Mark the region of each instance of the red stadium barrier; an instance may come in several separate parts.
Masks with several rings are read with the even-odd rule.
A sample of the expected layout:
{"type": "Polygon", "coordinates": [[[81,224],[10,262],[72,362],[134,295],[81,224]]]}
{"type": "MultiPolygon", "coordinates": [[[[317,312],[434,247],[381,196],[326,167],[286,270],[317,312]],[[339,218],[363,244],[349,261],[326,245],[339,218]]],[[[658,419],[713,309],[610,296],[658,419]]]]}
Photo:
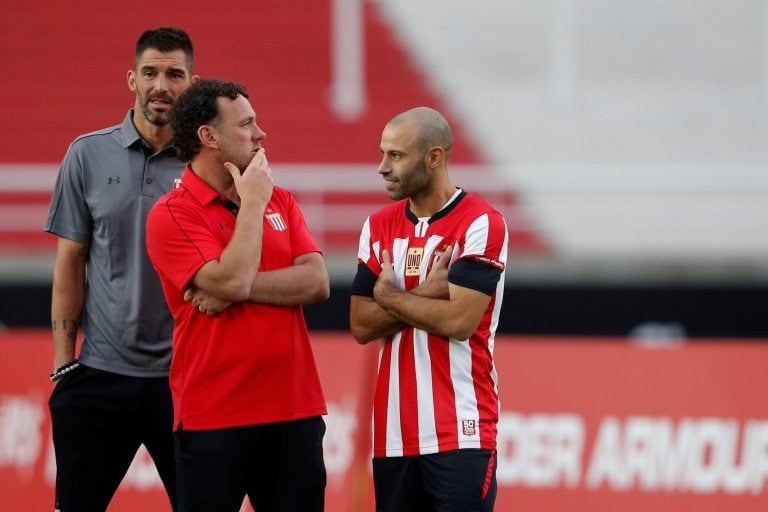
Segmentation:
{"type": "MultiPolygon", "coordinates": [[[[768,380],[768,344],[728,340],[698,342],[667,348],[644,348],[623,340],[504,337],[497,339],[496,349],[502,406],[499,434],[498,511],[535,512],[649,511],[746,512],[768,510],[768,402],[763,398],[768,380]]],[[[52,509],[55,471],[46,403],[51,386],[46,377],[50,369],[50,334],[40,329],[0,332],[0,487],[3,491],[3,509],[21,512],[52,509]]],[[[369,426],[370,395],[376,361],[376,347],[358,347],[348,333],[313,333],[314,348],[329,407],[326,461],[328,471],[327,508],[331,512],[372,511],[369,426]]],[[[136,459],[109,511],[160,511],[169,510],[149,456],[142,451],[136,459]]]]}

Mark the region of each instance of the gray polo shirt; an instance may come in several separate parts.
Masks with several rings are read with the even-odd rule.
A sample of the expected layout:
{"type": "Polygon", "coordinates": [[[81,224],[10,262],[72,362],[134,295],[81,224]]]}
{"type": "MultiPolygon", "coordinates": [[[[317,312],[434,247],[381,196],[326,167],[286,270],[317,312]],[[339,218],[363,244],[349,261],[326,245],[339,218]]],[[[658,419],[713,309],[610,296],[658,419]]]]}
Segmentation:
{"type": "Polygon", "coordinates": [[[120,125],[80,136],[70,146],[61,165],[44,230],[74,241],[91,244],[87,265],[86,293],[82,324],[84,336],[79,358],[84,365],[120,374],[141,377],[161,377],[167,375],[170,367],[173,320],[166,303],[159,280],[148,258],[145,245],[145,225],[147,214],[156,201],[172,188],[173,180],[181,175],[184,165],[169,146],[153,155],[150,147],[142,140],[133,123],[131,110],[120,125]]]}

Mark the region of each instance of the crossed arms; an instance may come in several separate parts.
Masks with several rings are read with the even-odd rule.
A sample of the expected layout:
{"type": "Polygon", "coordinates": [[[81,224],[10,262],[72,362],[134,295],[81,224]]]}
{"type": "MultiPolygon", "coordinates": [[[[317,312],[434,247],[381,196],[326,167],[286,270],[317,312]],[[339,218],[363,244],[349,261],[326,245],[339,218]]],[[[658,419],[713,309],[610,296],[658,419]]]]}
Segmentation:
{"type": "Polygon", "coordinates": [[[201,307],[209,315],[216,315],[234,301],[248,301],[281,306],[291,306],[308,304],[325,300],[329,297],[329,279],[321,253],[312,252],[296,257],[291,266],[276,270],[256,272],[248,290],[248,295],[234,300],[219,299],[216,293],[228,296],[226,289],[211,279],[207,267],[216,263],[212,261],[207,263],[196,274],[191,287],[186,290],[184,299],[197,307],[201,307]]]}
{"type": "Polygon", "coordinates": [[[451,254],[449,249],[438,260],[425,281],[417,287],[409,291],[400,290],[395,284],[395,276],[388,252],[385,249],[382,253],[382,270],[374,284],[373,297],[361,295],[352,295],[350,305],[350,325],[352,333],[358,342],[363,344],[398,332],[408,325],[453,339],[466,340],[475,332],[490,301],[490,296],[476,290],[456,285],[448,282],[448,264],[451,254]]]}
{"type": "Polygon", "coordinates": [[[263,232],[263,215],[272,193],[273,184],[266,157],[259,151],[242,174],[233,164],[225,164],[232,177],[241,201],[240,209],[232,238],[218,259],[205,263],[192,278],[191,286],[185,292],[184,299],[210,315],[216,314],[233,302],[249,301],[282,306],[296,306],[326,300],[330,294],[328,274],[321,254],[316,252],[305,253],[293,259],[291,266],[269,271],[259,271],[262,250],[263,232]]]}

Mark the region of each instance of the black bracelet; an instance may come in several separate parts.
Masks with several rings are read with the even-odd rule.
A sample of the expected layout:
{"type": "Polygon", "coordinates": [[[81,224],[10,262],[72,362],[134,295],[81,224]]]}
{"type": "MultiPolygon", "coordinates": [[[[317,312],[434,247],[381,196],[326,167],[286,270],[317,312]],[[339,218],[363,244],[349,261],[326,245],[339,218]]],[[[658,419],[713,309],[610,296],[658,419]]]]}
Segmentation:
{"type": "Polygon", "coordinates": [[[50,380],[55,381],[59,379],[69,372],[79,367],[80,365],[79,360],[75,359],[67,363],[54,370],[50,375],[50,380]]]}

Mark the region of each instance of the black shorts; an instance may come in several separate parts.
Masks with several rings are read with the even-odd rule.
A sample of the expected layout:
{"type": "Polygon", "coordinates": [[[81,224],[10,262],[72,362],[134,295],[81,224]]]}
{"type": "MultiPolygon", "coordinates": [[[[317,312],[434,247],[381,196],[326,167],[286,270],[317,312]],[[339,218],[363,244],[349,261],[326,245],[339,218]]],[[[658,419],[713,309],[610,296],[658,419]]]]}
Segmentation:
{"type": "Polygon", "coordinates": [[[49,399],[57,470],[56,479],[56,501],[61,512],[104,512],[133,460],[140,445],[144,444],[154,461],[172,504],[175,508],[175,470],[173,450],[173,411],[168,378],[142,378],[125,376],[81,366],[58,380],[49,399]]]}
{"type": "Polygon", "coordinates": [[[374,482],[377,512],[492,512],[496,496],[496,459],[495,452],[478,449],[463,449],[447,452],[418,456],[373,458],[374,482]]]}
{"type": "Polygon", "coordinates": [[[175,433],[179,507],[180,512],[238,512],[247,494],[255,510],[274,512],[322,512],[324,508],[324,496],[326,480],[322,443],[326,425],[320,416],[298,420],[229,428],[196,431],[181,429],[175,433]]]}

